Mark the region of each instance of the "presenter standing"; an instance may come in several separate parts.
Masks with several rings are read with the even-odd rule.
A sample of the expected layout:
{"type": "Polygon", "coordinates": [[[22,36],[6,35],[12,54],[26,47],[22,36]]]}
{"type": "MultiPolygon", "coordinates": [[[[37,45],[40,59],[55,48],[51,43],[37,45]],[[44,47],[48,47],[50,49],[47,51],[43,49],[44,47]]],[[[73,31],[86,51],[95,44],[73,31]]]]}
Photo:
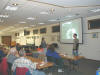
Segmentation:
{"type": "Polygon", "coordinates": [[[77,37],[77,36],[76,32],[74,35],[73,33],[73,39],[74,37],[73,44],[73,54],[74,56],[78,56],[78,51],[79,45],[79,41],[77,37]]]}
{"type": "Polygon", "coordinates": [[[41,46],[44,50],[45,51],[43,51],[45,55],[47,50],[47,45],[44,37],[43,39],[42,37],[41,46]]]}

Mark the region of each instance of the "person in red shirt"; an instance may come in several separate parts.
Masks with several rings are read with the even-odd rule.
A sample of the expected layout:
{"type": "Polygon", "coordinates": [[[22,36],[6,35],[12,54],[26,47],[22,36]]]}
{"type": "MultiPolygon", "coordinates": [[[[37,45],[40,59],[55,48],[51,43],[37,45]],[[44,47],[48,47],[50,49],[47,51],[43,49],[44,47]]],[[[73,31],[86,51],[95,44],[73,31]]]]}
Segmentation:
{"type": "Polygon", "coordinates": [[[39,48],[37,48],[38,53],[39,52],[43,52],[44,51],[41,45],[40,44],[39,48]]]}

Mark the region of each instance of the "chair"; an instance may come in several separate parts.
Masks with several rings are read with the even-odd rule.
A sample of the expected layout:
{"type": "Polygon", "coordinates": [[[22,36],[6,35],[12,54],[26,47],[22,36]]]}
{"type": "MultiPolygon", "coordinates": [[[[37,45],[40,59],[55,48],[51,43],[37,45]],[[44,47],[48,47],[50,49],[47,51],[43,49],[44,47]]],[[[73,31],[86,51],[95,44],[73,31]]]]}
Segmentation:
{"type": "Polygon", "coordinates": [[[0,71],[2,75],[8,75],[8,69],[7,58],[5,56],[3,59],[2,57],[2,62],[0,64],[0,71]]]}
{"type": "Polygon", "coordinates": [[[28,68],[22,67],[17,67],[14,73],[12,74],[15,75],[31,75],[31,74],[28,68]]]}
{"type": "Polygon", "coordinates": [[[2,62],[0,64],[0,71],[2,75],[8,75],[8,69],[7,58],[5,56],[3,59],[2,57],[2,62]]]}
{"type": "Polygon", "coordinates": [[[33,54],[32,52],[32,56],[35,58],[38,58],[39,57],[39,53],[35,52],[33,54]]]}
{"type": "MultiPolygon", "coordinates": [[[[59,69],[63,70],[63,60],[59,58],[60,59],[55,58],[51,56],[47,56],[47,61],[49,62],[53,62],[54,64],[50,69],[51,73],[52,73],[59,70],[59,69]]],[[[63,71],[61,72],[63,73],[63,71]]],[[[64,74],[62,74],[62,75],[63,75],[64,74]]]]}
{"type": "Polygon", "coordinates": [[[45,61],[46,56],[43,54],[39,54],[38,59],[43,60],[41,61],[45,61]]]}

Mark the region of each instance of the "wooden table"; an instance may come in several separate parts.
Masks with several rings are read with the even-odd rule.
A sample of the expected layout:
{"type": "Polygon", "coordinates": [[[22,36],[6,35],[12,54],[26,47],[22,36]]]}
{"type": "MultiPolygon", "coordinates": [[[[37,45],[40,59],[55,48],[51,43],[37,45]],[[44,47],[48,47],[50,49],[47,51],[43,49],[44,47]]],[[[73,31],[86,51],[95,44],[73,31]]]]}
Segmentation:
{"type": "Polygon", "coordinates": [[[75,68],[77,65],[77,69],[79,69],[79,60],[85,58],[82,56],[71,56],[63,54],[59,54],[61,57],[62,58],[66,60],[68,60],[69,64],[70,70],[76,70],[75,68]]]}
{"type": "Polygon", "coordinates": [[[50,67],[54,65],[54,63],[49,62],[45,62],[39,59],[28,56],[25,57],[31,60],[31,61],[37,63],[37,69],[42,69],[50,67]]]}
{"type": "Polygon", "coordinates": [[[59,54],[63,59],[74,60],[78,60],[84,58],[83,56],[71,56],[63,54],[59,54]]]}

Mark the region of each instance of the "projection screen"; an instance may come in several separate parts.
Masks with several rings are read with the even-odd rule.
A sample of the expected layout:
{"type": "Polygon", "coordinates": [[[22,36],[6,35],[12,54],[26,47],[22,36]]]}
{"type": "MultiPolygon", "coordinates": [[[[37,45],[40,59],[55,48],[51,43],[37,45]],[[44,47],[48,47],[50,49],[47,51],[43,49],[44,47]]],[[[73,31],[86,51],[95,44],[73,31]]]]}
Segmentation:
{"type": "Polygon", "coordinates": [[[60,42],[63,43],[73,43],[73,34],[76,33],[78,35],[79,43],[83,43],[82,32],[82,18],[77,18],[79,19],[75,19],[67,21],[60,22],[60,42]]]}

